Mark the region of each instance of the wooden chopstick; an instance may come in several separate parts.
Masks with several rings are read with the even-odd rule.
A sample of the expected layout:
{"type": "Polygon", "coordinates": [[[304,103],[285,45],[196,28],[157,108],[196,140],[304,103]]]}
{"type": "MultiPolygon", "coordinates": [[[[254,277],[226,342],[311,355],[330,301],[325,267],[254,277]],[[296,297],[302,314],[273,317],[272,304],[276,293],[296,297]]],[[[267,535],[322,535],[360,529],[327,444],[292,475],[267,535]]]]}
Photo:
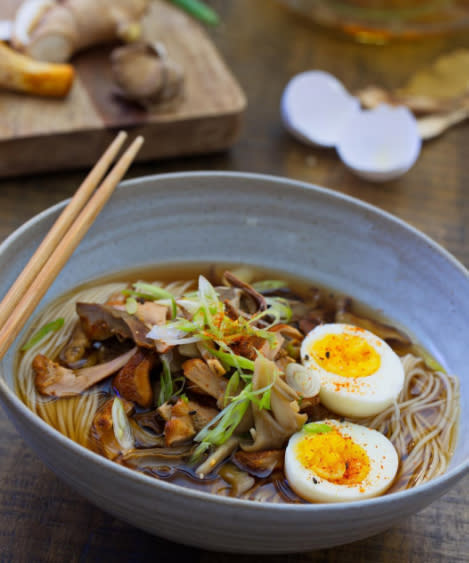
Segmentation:
{"type": "Polygon", "coordinates": [[[46,261],[42,268],[25,291],[23,295],[0,330],[0,359],[3,357],[46,292],[86,233],[124,175],[143,144],[143,138],[138,136],[115,165],[83,209],[46,261]]]}
{"type": "Polygon", "coordinates": [[[70,202],[60,215],[27,264],[7,293],[0,304],[0,328],[5,323],[29,286],[37,275],[57,245],[70,227],[75,218],[84,206],[114,160],[127,137],[125,132],[121,131],[90,172],[76,192],[70,202]]]}

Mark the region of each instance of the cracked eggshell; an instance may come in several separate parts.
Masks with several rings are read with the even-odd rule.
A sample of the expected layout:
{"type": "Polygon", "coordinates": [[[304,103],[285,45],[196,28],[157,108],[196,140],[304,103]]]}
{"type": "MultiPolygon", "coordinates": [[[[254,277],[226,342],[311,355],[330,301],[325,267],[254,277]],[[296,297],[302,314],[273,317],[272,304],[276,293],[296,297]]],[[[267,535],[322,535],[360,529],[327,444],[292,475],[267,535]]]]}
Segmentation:
{"type": "Polygon", "coordinates": [[[416,119],[408,109],[403,107],[396,108],[383,104],[372,110],[360,111],[354,114],[345,127],[336,148],[341,159],[352,172],[365,179],[377,182],[382,182],[394,179],[402,175],[410,169],[416,161],[419,155],[421,147],[421,140],[416,119]]]}
{"type": "Polygon", "coordinates": [[[298,139],[309,144],[324,147],[335,147],[349,121],[360,109],[360,102],[348,93],[341,82],[327,72],[314,70],[301,73],[292,78],[285,88],[281,102],[281,113],[283,122],[287,130],[298,139]]]}

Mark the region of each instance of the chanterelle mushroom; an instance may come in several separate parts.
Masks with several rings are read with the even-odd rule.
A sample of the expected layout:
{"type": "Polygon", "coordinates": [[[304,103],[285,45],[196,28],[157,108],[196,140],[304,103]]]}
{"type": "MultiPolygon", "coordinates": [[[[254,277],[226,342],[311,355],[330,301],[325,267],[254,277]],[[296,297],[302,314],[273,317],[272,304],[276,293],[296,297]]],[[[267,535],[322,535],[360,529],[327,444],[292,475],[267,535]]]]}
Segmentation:
{"type": "Polygon", "coordinates": [[[74,70],[72,66],[65,64],[55,64],[39,62],[17,52],[0,42],[0,88],[41,96],[56,97],[63,97],[67,95],[72,85],[74,78],[74,70]]]}

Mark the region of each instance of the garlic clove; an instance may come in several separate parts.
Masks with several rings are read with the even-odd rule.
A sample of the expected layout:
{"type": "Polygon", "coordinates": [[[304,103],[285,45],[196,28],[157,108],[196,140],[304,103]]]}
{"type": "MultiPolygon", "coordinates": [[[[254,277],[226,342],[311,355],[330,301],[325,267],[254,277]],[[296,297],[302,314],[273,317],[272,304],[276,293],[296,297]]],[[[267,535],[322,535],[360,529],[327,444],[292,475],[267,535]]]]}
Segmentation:
{"type": "Polygon", "coordinates": [[[341,159],[350,170],[359,176],[371,181],[382,182],[397,178],[407,172],[417,160],[421,149],[421,140],[416,119],[408,109],[403,107],[393,107],[383,104],[374,109],[356,112],[349,120],[342,133],[336,148],[341,159]]]}
{"type": "Polygon", "coordinates": [[[337,143],[347,122],[360,110],[360,102],[349,94],[341,83],[334,77],[327,72],[315,70],[301,73],[292,78],[285,88],[281,102],[281,113],[283,122],[287,130],[298,139],[309,144],[325,147],[334,147],[337,143]]]}

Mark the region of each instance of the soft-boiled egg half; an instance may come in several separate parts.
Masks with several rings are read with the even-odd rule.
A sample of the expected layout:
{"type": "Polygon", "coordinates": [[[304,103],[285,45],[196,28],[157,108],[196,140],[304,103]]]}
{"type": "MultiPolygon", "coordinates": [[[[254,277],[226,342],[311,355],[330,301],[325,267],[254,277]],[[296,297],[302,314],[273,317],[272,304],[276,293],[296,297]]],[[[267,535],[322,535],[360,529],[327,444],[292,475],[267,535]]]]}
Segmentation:
{"type": "Polygon", "coordinates": [[[319,422],[307,424],[303,429],[290,438],[285,455],[285,471],[290,487],[302,498],[311,502],[347,502],[375,497],[382,494],[390,487],[397,473],[399,462],[397,453],[391,442],[380,432],[349,422],[340,422],[333,420],[324,420],[319,422]]]}
{"type": "Polygon", "coordinates": [[[404,369],[398,356],[385,341],[368,331],[351,325],[335,323],[316,326],[304,339],[301,348],[301,358],[304,365],[320,376],[320,399],[322,404],[338,415],[354,417],[365,417],[379,414],[396,400],[404,384],[404,369]]]}

